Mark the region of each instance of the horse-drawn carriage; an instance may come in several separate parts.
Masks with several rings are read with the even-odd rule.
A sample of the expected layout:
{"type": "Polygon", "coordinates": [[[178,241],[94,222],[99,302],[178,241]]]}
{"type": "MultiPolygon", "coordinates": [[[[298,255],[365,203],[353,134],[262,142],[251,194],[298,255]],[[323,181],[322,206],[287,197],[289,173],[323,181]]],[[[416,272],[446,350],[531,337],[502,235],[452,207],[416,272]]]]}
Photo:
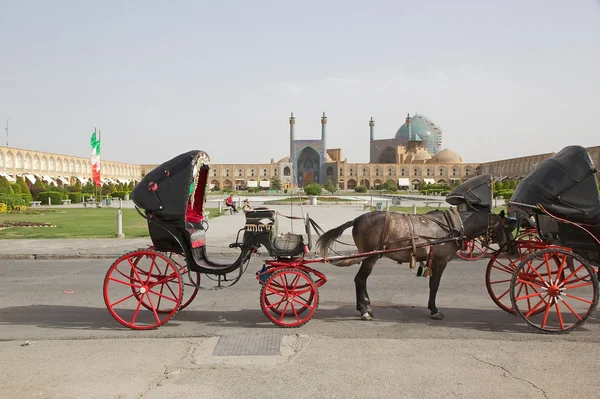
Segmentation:
{"type": "Polygon", "coordinates": [[[595,166],[587,150],[580,146],[568,146],[542,163],[519,184],[509,202],[509,210],[525,218],[534,218],[537,233],[532,240],[515,241],[519,256],[520,263],[513,262],[514,270],[510,268],[507,272],[512,272],[509,287],[512,310],[533,327],[544,332],[564,333],[585,323],[595,309],[598,301],[598,268],[600,260],[600,198],[595,166]]]}
{"type": "MultiPolygon", "coordinates": [[[[309,321],[317,310],[320,288],[327,280],[324,274],[310,267],[310,263],[327,263],[338,266],[362,263],[355,278],[357,306],[363,320],[373,317],[365,282],[378,259],[385,256],[400,263],[420,262],[426,266],[424,276],[431,276],[428,308],[433,318],[443,318],[434,303],[442,273],[464,241],[482,237],[485,244],[496,243],[501,247],[497,254],[505,253],[516,223],[503,215],[491,212],[491,176],[477,176],[464,183],[448,196],[448,201],[458,208],[421,215],[409,215],[392,212],[369,212],[322,234],[316,243],[322,257],[308,257],[312,247],[311,226],[318,227],[308,216],[301,218],[306,229],[305,235],[278,232],[278,211],[266,208],[256,208],[245,213],[245,225],[238,231],[236,241],[228,246],[240,252],[232,263],[220,263],[210,258],[207,243],[208,224],[204,217],[204,206],[210,162],[207,153],[195,150],[180,155],[162,164],[147,174],[132,192],[132,198],[141,216],[147,219],[152,246],[131,251],[117,259],[109,269],[104,280],[104,301],[111,315],[120,323],[132,329],[153,329],[165,323],[194,300],[201,286],[201,275],[215,280],[219,288],[234,285],[247,269],[252,255],[263,246],[270,256],[255,274],[260,286],[260,307],[269,320],[281,327],[298,327],[309,321]],[[351,255],[327,257],[327,252],[345,229],[350,227],[358,252],[351,255]]],[[[530,324],[543,331],[567,331],[585,322],[597,304],[597,271],[592,265],[598,263],[600,200],[591,159],[578,147],[568,147],[551,160],[544,162],[520,184],[511,201],[512,208],[535,218],[538,241],[514,240],[518,248],[531,251],[520,253],[519,259],[503,270],[512,304],[507,310],[518,314],[530,324]],[[585,308],[577,311],[574,301],[585,308]]],[[[500,301],[501,296],[490,290],[493,299],[500,301]]]]}
{"type": "MultiPolygon", "coordinates": [[[[147,219],[152,246],[131,251],[117,259],[109,269],[104,280],[104,301],[111,315],[120,323],[132,329],[153,329],[165,323],[194,300],[200,288],[201,275],[218,281],[218,287],[231,286],[238,281],[247,268],[252,254],[263,246],[271,257],[255,275],[261,286],[260,305],[267,318],[278,326],[296,327],[308,322],[315,312],[319,301],[319,289],[327,280],[324,274],[310,267],[310,263],[329,263],[340,267],[345,263],[368,262],[386,255],[396,260],[409,259],[428,262],[428,271],[433,267],[433,277],[439,281],[442,272],[437,272],[432,246],[440,245],[441,250],[435,252],[444,263],[442,269],[447,261],[444,251],[456,251],[459,241],[472,229],[475,237],[485,233],[488,237],[504,236],[504,225],[484,212],[463,226],[459,219],[456,226],[445,227],[450,220],[459,216],[439,212],[427,217],[426,239],[412,236],[420,230],[398,230],[399,238],[388,232],[406,226],[414,216],[383,212],[372,212],[323,234],[319,239],[322,251],[326,252],[337,237],[331,238],[356,222],[362,226],[354,236],[359,252],[351,255],[314,258],[307,257],[312,246],[311,227],[319,226],[307,216],[303,220],[306,230],[303,235],[278,232],[278,212],[267,208],[256,208],[245,213],[245,225],[238,231],[236,241],[228,246],[240,250],[237,259],[231,263],[219,263],[210,258],[207,243],[208,224],[204,217],[203,209],[210,163],[208,155],[201,151],[190,151],[165,162],[150,172],[137,184],[131,196],[141,216],[147,219]],[[373,238],[373,230],[368,223],[379,223],[376,229],[382,233],[380,239],[366,246],[357,242],[357,236],[373,238]]],[[[434,314],[436,285],[430,307],[434,314]]]]}

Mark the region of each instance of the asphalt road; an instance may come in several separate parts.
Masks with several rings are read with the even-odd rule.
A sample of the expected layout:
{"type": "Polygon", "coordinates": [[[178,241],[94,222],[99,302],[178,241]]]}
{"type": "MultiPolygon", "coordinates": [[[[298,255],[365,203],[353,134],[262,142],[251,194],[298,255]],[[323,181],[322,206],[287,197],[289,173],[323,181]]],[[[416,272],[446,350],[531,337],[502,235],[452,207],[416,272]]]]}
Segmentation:
{"type": "Polygon", "coordinates": [[[446,268],[437,304],[446,317],[443,321],[431,320],[426,309],[429,280],[416,277],[407,267],[382,259],[369,279],[369,291],[375,316],[374,321],[361,321],[355,308],[353,279],[357,266],[341,269],[328,265],[317,265],[330,279],[321,289],[320,307],[311,321],[298,329],[282,329],[270,323],[259,308],[259,285],[252,274],[262,266],[256,258],[238,285],[224,290],[202,290],[194,302],[165,325],[153,331],[129,331],[113,320],[103,303],[102,285],[110,260],[72,260],[0,261],[0,374],[2,378],[1,398],[142,398],[146,399],[201,398],[478,398],[598,398],[595,381],[600,359],[598,319],[590,319],[583,328],[563,336],[537,334],[518,318],[498,309],[488,296],[484,284],[485,261],[470,262],[454,261],[446,268]],[[215,356],[213,351],[222,336],[243,337],[281,335],[281,352],[275,356],[215,356]]]}
{"type": "MultiPolygon", "coordinates": [[[[555,340],[557,336],[539,334],[517,317],[500,310],[488,296],[484,282],[485,260],[470,262],[457,260],[450,263],[443,276],[437,303],[446,319],[439,321],[430,319],[426,308],[428,295],[428,279],[416,277],[406,264],[400,265],[385,259],[379,261],[368,281],[369,292],[375,317],[372,322],[361,321],[355,307],[355,292],[353,279],[358,267],[338,268],[325,264],[317,264],[316,268],[324,272],[329,280],[320,290],[319,307],[312,320],[296,330],[283,329],[272,324],[261,311],[259,301],[260,286],[253,273],[261,268],[260,259],[253,259],[246,273],[238,284],[228,289],[201,290],[193,303],[160,328],[150,331],[133,331],[122,326],[114,320],[105,307],[102,294],[103,280],[111,260],[74,260],[0,261],[0,340],[79,339],[130,337],[210,337],[237,331],[260,334],[267,332],[314,334],[335,338],[371,338],[407,339],[412,337],[450,339],[454,338],[506,340],[555,340]]],[[[593,317],[581,328],[567,335],[560,336],[561,341],[600,342],[600,328],[598,319],[593,317]]],[[[203,285],[211,286],[215,283],[205,278],[203,285]]]]}

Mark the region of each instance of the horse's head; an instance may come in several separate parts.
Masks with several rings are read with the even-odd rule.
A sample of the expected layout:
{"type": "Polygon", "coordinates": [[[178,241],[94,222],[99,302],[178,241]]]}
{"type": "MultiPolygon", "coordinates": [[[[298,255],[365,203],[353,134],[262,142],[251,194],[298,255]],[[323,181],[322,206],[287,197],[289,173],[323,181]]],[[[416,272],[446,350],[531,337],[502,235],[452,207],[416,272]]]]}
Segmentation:
{"type": "Polygon", "coordinates": [[[489,214],[489,218],[487,231],[484,240],[489,243],[493,242],[498,244],[502,248],[508,244],[512,237],[512,233],[517,226],[518,222],[516,219],[506,217],[504,210],[503,210],[498,214],[489,214]]]}

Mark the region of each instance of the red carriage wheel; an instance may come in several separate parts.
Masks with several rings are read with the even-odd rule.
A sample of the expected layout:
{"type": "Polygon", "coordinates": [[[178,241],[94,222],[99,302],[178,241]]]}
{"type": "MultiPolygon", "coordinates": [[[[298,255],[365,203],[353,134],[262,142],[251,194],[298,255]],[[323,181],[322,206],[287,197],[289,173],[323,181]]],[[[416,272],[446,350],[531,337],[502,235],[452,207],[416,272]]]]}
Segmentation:
{"type": "MultiPolygon", "coordinates": [[[[505,252],[498,252],[493,254],[487,265],[485,279],[487,291],[494,303],[501,309],[515,315],[515,311],[512,305],[509,293],[511,289],[511,280],[518,263],[523,258],[512,258],[505,252]]],[[[536,292],[536,288],[522,283],[518,283],[517,291],[520,296],[522,292],[526,295],[536,292]]],[[[540,307],[533,312],[538,313],[544,311],[545,307],[540,307]]],[[[531,300],[522,306],[528,306],[530,310],[532,305],[531,300]]]]}
{"type": "Polygon", "coordinates": [[[165,323],[174,316],[180,307],[183,294],[183,286],[179,269],[172,260],[159,252],[141,249],[128,253],[117,259],[109,269],[105,277],[103,290],[105,303],[110,313],[118,322],[127,327],[140,330],[154,329],[165,323]]]}
{"type": "Polygon", "coordinates": [[[515,240],[517,241],[517,250],[520,258],[524,258],[531,253],[536,251],[541,248],[536,247],[535,243],[541,243],[542,241],[539,237],[537,230],[533,229],[527,229],[517,236],[515,240]]]}
{"type": "Polygon", "coordinates": [[[184,293],[179,310],[182,310],[192,303],[198,293],[201,281],[201,273],[192,271],[187,266],[185,256],[178,253],[169,253],[168,255],[172,262],[176,264],[182,277],[182,283],[184,286],[184,293]]]}
{"type": "MultiPolygon", "coordinates": [[[[281,315],[282,313],[281,306],[276,306],[277,302],[281,302],[281,296],[272,292],[265,294],[264,299],[261,295],[261,301],[264,301],[265,307],[269,309],[276,314],[281,315]],[[271,303],[272,298],[276,304],[271,303]]],[[[294,309],[297,314],[301,314],[308,309],[310,309],[310,305],[314,299],[314,294],[312,290],[311,290],[306,304],[302,305],[296,309],[289,308],[284,312],[285,316],[294,316],[294,309]]],[[[272,287],[280,292],[286,292],[281,283],[282,282],[274,281],[272,283],[272,287]]],[[[304,284],[301,286],[295,286],[296,290],[304,290],[310,288],[309,284],[304,284]]],[[[292,284],[286,287],[288,291],[294,289],[294,281],[292,281],[292,284]]]]}
{"type": "Polygon", "coordinates": [[[564,333],[583,325],[596,308],[598,300],[598,282],[596,271],[581,257],[566,249],[554,248],[549,248],[529,254],[516,268],[511,281],[511,300],[516,313],[535,329],[547,333],[564,333]],[[536,292],[528,294],[518,291],[517,287],[519,283],[535,288],[536,292]],[[543,307],[544,311],[536,313],[536,310],[543,307]],[[526,304],[533,303],[533,308],[526,304]]]}
{"type": "Polygon", "coordinates": [[[483,245],[481,238],[476,238],[472,240],[464,241],[462,248],[457,251],[457,256],[465,260],[474,261],[480,259],[485,255],[489,248],[483,245]]]}
{"type": "MultiPolygon", "coordinates": [[[[173,263],[177,266],[182,277],[182,283],[184,286],[184,292],[179,310],[180,311],[186,308],[195,298],[199,289],[201,281],[201,274],[198,272],[189,271],[190,275],[187,275],[188,271],[186,260],[183,254],[172,252],[163,253],[170,258],[173,263]]],[[[170,313],[172,310],[171,303],[163,301],[157,309],[158,313],[170,313]]],[[[149,304],[142,299],[142,306],[150,310],[152,309],[149,304]]],[[[132,287],[132,291],[138,300],[139,299],[137,290],[132,287]]],[[[134,277],[134,272],[133,268],[129,277],[134,277]]],[[[154,247],[149,247],[150,251],[154,249],[154,247]]]]}
{"type": "Polygon", "coordinates": [[[279,270],[270,275],[266,282],[263,285],[261,291],[261,309],[270,320],[275,324],[282,327],[298,327],[308,322],[314,314],[318,305],[319,298],[317,286],[306,272],[291,268],[279,270]]]}

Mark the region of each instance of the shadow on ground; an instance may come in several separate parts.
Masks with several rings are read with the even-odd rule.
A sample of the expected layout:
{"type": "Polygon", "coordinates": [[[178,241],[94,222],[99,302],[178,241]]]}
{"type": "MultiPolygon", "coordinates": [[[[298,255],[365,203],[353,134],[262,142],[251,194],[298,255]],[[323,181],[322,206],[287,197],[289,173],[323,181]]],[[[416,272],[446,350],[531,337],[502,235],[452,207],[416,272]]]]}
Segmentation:
{"type": "MultiPolygon", "coordinates": [[[[428,317],[428,311],[425,307],[396,305],[383,305],[379,306],[375,303],[373,307],[375,319],[369,322],[359,320],[357,312],[351,305],[330,306],[318,309],[312,319],[304,328],[308,328],[317,323],[326,323],[318,329],[333,325],[336,330],[341,329],[349,330],[358,328],[361,336],[365,329],[396,328],[409,327],[413,325],[425,324],[433,328],[437,326],[456,329],[492,332],[536,334],[534,330],[523,322],[520,318],[497,309],[442,308],[445,320],[433,320],[428,317]]],[[[34,326],[40,328],[91,331],[132,331],[117,322],[105,308],[76,306],[40,305],[0,308],[0,325],[25,326],[34,326]]],[[[225,311],[209,311],[184,309],[157,330],[170,334],[175,333],[178,326],[189,323],[200,323],[204,326],[220,328],[268,329],[282,329],[269,321],[260,309],[248,309],[225,311]]],[[[598,323],[597,319],[591,318],[576,332],[596,330],[598,323]],[[586,328],[587,324],[591,329],[586,328]]],[[[299,328],[294,332],[301,332],[303,328],[299,328]]]]}

